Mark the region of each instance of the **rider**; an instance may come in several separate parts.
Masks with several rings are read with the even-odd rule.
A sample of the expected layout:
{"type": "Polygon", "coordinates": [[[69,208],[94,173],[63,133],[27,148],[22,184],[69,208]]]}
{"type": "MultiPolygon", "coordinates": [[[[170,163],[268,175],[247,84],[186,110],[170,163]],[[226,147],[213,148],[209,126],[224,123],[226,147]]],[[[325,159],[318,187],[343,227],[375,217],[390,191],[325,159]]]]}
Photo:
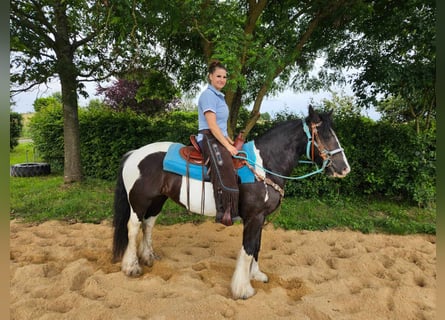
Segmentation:
{"type": "Polygon", "coordinates": [[[205,163],[209,169],[209,175],[213,185],[216,209],[217,208],[216,221],[221,222],[226,225],[232,225],[232,219],[238,216],[238,204],[239,192],[236,172],[233,164],[232,157],[238,153],[233,141],[228,135],[227,127],[227,123],[229,115],[229,108],[225,101],[225,97],[221,90],[225,85],[227,80],[227,70],[221,62],[214,61],[209,64],[208,75],[209,84],[205,91],[203,91],[198,100],[198,110],[199,132],[197,137],[197,141],[202,151],[205,163]]]}

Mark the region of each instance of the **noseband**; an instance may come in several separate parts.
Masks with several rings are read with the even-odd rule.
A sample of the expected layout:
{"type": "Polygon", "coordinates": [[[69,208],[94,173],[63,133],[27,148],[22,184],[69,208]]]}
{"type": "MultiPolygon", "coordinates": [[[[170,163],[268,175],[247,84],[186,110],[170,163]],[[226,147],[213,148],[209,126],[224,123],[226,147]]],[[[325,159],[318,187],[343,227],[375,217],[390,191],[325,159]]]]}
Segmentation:
{"type": "Polygon", "coordinates": [[[306,157],[315,163],[315,156],[314,154],[315,146],[318,148],[320,157],[323,159],[323,168],[327,167],[331,165],[331,156],[344,151],[342,147],[333,150],[329,150],[325,148],[319,137],[317,126],[318,127],[323,123],[321,122],[315,123],[311,123],[311,130],[309,130],[307,123],[303,120],[303,128],[308,140],[306,151],[306,157]]]}

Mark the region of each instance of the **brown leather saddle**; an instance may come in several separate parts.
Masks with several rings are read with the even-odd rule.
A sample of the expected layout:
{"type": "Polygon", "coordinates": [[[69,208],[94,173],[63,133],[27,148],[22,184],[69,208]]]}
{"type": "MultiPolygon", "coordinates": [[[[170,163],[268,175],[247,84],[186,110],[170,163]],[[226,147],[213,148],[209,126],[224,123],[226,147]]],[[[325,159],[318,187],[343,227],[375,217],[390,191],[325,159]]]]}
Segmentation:
{"type": "Polygon", "coordinates": [[[202,165],[204,164],[203,158],[198,142],[197,143],[195,134],[190,136],[190,141],[192,145],[182,147],[179,151],[182,158],[188,162],[195,164],[202,165]]]}
{"type": "MultiPolygon", "coordinates": [[[[195,135],[191,135],[190,138],[191,145],[182,147],[179,151],[182,158],[186,161],[193,164],[200,165],[204,165],[204,160],[198,143],[195,135]]],[[[242,134],[241,132],[235,141],[235,145],[240,151],[245,140],[242,138],[242,134]]],[[[241,167],[245,164],[245,160],[233,158],[233,163],[236,170],[241,167]]]]}

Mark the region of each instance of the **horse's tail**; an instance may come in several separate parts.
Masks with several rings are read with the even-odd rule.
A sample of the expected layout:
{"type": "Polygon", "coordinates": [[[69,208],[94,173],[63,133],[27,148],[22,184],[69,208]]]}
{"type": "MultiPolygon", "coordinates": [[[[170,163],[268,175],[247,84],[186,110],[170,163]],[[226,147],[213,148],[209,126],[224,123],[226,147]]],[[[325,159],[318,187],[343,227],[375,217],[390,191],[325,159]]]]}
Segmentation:
{"type": "Polygon", "coordinates": [[[123,168],[126,161],[130,153],[127,153],[123,158],[120,165],[115,191],[114,200],[114,212],[113,225],[114,229],[113,246],[113,262],[119,261],[122,257],[127,247],[128,243],[128,229],[127,225],[130,215],[130,206],[128,200],[127,191],[126,191],[123,179],[123,168]]]}

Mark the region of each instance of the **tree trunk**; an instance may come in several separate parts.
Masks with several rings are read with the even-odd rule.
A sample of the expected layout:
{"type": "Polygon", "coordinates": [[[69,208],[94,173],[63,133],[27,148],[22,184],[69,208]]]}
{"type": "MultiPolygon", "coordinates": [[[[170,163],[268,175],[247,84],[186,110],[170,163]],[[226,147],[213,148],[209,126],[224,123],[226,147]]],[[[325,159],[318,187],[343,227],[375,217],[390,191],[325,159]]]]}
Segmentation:
{"type": "Polygon", "coordinates": [[[56,67],[61,84],[64,124],[64,183],[78,182],[82,180],[82,174],[80,150],[80,140],[78,114],[77,87],[77,69],[74,60],[74,52],[75,48],[70,44],[70,25],[66,14],[67,10],[67,4],[63,1],[56,1],[54,6],[55,12],[55,19],[57,31],[55,41],[55,51],[58,59],[56,67]]]}
{"type": "Polygon", "coordinates": [[[80,139],[79,128],[78,111],[76,85],[76,79],[63,79],[61,75],[62,98],[63,104],[64,128],[64,182],[67,183],[78,182],[82,180],[82,173],[80,149],[80,139]]]}
{"type": "Polygon", "coordinates": [[[226,93],[226,101],[229,107],[230,113],[229,111],[228,129],[229,137],[230,135],[233,139],[237,134],[236,129],[238,119],[239,111],[241,107],[242,102],[241,97],[242,99],[242,92],[239,86],[235,92],[231,91],[226,93]]]}
{"type": "Polygon", "coordinates": [[[260,117],[260,110],[262,102],[266,94],[267,90],[267,89],[266,85],[263,85],[263,86],[258,93],[254,102],[254,104],[247,124],[244,130],[246,136],[250,132],[255,125],[257,121],[260,117]]]}

